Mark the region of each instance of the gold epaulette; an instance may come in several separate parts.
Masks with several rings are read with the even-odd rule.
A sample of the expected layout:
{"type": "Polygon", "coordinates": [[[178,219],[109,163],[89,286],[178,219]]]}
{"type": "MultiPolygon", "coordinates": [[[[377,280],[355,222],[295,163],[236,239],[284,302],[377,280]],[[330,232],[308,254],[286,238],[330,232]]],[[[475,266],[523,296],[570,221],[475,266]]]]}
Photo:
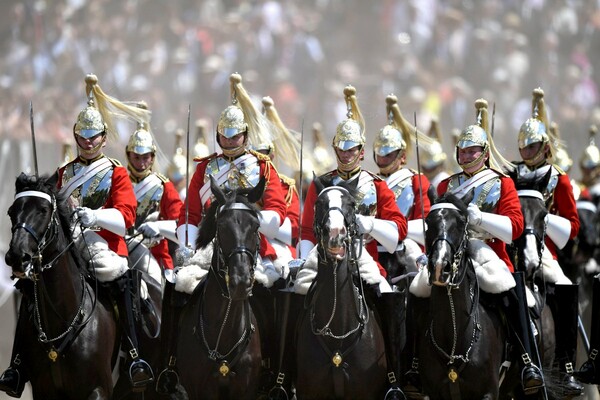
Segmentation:
{"type": "Polygon", "coordinates": [[[374,180],[378,181],[382,181],[383,179],[383,178],[376,174],[370,171],[362,169],[374,178],[374,180]]]}
{"type": "Polygon", "coordinates": [[[251,149],[248,150],[248,151],[262,161],[266,161],[271,162],[271,158],[267,155],[261,153],[251,149]]]}
{"type": "Polygon", "coordinates": [[[505,172],[501,171],[491,168],[490,169],[497,173],[500,177],[504,177],[508,176],[505,172]]]}
{"type": "Polygon", "coordinates": [[[121,162],[117,159],[115,158],[107,157],[111,163],[115,166],[119,167],[122,166],[121,162]]]}
{"type": "Polygon", "coordinates": [[[289,177],[282,174],[279,174],[280,178],[286,185],[291,186],[295,186],[295,181],[294,179],[289,177]]]}
{"type": "Polygon", "coordinates": [[[164,183],[170,182],[169,181],[169,179],[164,175],[158,172],[154,172],[155,175],[164,183]]]}
{"type": "Polygon", "coordinates": [[[551,165],[557,170],[557,171],[559,175],[566,175],[566,172],[559,167],[558,165],[554,164],[551,165]]]}
{"type": "Polygon", "coordinates": [[[193,158],[193,162],[200,163],[206,160],[212,159],[213,158],[217,156],[217,154],[216,152],[204,157],[197,157],[193,158]]]}

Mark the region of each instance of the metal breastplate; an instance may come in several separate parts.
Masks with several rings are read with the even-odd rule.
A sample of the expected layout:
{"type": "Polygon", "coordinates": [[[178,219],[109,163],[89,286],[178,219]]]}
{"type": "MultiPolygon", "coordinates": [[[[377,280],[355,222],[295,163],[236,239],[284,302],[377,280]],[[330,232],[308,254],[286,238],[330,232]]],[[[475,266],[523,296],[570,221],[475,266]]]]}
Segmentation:
{"type": "Polygon", "coordinates": [[[555,190],[558,183],[559,175],[559,171],[552,165],[547,165],[534,170],[532,170],[525,164],[518,164],[517,169],[518,179],[530,179],[534,177],[537,179],[543,179],[550,168],[552,169],[550,178],[546,187],[543,189],[542,194],[545,201],[547,205],[552,198],[555,190]]]}
{"type": "MultiPolygon", "coordinates": [[[[491,213],[495,212],[496,208],[501,196],[501,182],[499,177],[494,177],[474,189],[474,195],[472,203],[477,204],[481,211],[491,213]]],[[[452,190],[460,185],[469,178],[463,174],[458,174],[451,178],[448,185],[448,190],[452,190]]]]}
{"type": "MultiPolygon", "coordinates": [[[[241,163],[230,162],[223,157],[218,156],[209,161],[206,167],[206,172],[204,178],[205,183],[210,182],[210,175],[215,176],[219,175],[220,171],[230,169],[227,173],[227,179],[222,182],[220,186],[223,190],[228,191],[240,188],[254,188],[258,183],[261,177],[259,160],[254,156],[248,157],[241,163]]],[[[215,197],[211,194],[211,202],[215,197]]]]}
{"type": "MultiPolygon", "coordinates": [[[[164,193],[164,186],[161,181],[157,180],[157,182],[148,190],[139,197],[137,199],[136,219],[135,226],[137,227],[146,221],[149,215],[159,210],[160,206],[160,202],[164,193]]],[[[134,188],[144,182],[144,179],[140,182],[134,184],[134,188]]]]}
{"type": "MultiPolygon", "coordinates": [[[[98,209],[104,206],[109,197],[112,182],[113,168],[106,168],[96,173],[94,177],[89,177],[85,182],[74,190],[69,197],[68,202],[72,210],[78,207],[87,207],[93,209],[98,209]]],[[[64,187],[79,171],[84,165],[77,163],[72,163],[65,168],[62,177],[62,187],[64,187]]]]}
{"type": "MultiPolygon", "coordinates": [[[[357,190],[355,194],[356,206],[356,213],[367,216],[375,216],[377,212],[377,191],[375,186],[374,179],[368,172],[362,171],[353,179],[357,179],[357,190]]],[[[338,175],[331,181],[335,185],[339,184],[342,180],[338,175]]]]}
{"type": "MultiPolygon", "coordinates": [[[[407,217],[411,214],[414,207],[415,197],[413,188],[412,183],[412,177],[415,175],[411,175],[402,180],[395,183],[393,187],[390,188],[394,194],[399,209],[402,214],[407,217]]],[[[425,192],[424,195],[428,195],[425,192]]]]}

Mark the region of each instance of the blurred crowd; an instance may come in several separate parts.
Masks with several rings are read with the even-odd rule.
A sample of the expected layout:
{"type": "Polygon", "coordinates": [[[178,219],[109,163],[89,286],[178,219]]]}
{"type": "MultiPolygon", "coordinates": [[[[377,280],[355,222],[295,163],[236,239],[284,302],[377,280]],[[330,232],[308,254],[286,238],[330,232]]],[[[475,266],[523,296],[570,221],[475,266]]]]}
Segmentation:
{"type": "MultiPolygon", "coordinates": [[[[84,74],[95,73],[105,91],[122,100],[146,100],[153,112],[153,128],[164,154],[173,154],[176,129],[186,127],[188,104],[192,110],[192,121],[204,117],[214,125],[221,110],[229,104],[229,73],[241,72],[246,87],[257,96],[271,95],[287,127],[300,131],[320,122],[326,137],[333,137],[335,126],[344,116],[343,87],[350,82],[357,88],[359,102],[367,121],[367,133],[374,133],[386,124],[385,95],[395,93],[406,116],[417,114],[417,124],[425,130],[433,117],[438,117],[444,136],[454,128],[463,128],[474,119],[474,100],[482,96],[495,106],[494,133],[497,145],[515,159],[518,127],[531,113],[531,90],[540,85],[544,89],[551,120],[557,123],[575,159],[587,143],[588,125],[600,122],[598,103],[600,72],[600,0],[226,0],[6,0],[0,18],[0,88],[0,136],[29,139],[29,103],[33,101],[38,141],[71,141],[73,121],[85,104],[84,74]]],[[[452,143],[447,139],[443,147],[451,150],[452,143]]],[[[131,132],[120,132],[124,142],[131,132]]]]}

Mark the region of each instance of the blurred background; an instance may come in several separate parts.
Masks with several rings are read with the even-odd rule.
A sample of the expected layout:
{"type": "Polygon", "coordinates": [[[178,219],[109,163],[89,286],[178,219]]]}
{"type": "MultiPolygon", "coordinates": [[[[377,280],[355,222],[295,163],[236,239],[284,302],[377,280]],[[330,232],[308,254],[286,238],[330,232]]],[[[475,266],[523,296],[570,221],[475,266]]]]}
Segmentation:
{"type": "MultiPolygon", "coordinates": [[[[0,18],[0,173],[4,182],[0,197],[0,214],[4,216],[14,193],[13,181],[21,171],[33,172],[29,108],[32,102],[40,173],[50,173],[75,151],[71,131],[78,113],[86,105],[84,74],[96,73],[103,91],[121,100],[145,100],[153,112],[152,128],[165,157],[161,167],[164,172],[176,148],[177,133],[186,128],[188,104],[191,108],[191,140],[197,140],[196,120],[204,120],[203,139],[211,151],[215,150],[214,129],[220,113],[230,102],[229,75],[234,72],[242,74],[244,86],[258,100],[267,94],[272,97],[285,125],[304,134],[304,152],[309,156],[315,144],[312,134],[313,123],[319,123],[327,146],[335,132],[335,127],[344,117],[343,87],[350,83],[357,88],[358,100],[367,122],[366,168],[377,171],[372,159],[373,135],[386,124],[385,95],[396,93],[403,114],[411,123],[416,113],[418,128],[427,132],[433,118],[439,118],[443,146],[450,158],[454,157],[451,131],[475,123],[474,100],[483,96],[494,110],[494,142],[506,158],[516,160],[518,127],[531,115],[531,91],[538,86],[543,87],[551,121],[556,122],[574,163],[571,176],[579,179],[578,159],[588,142],[590,124],[600,124],[598,89],[600,69],[600,0],[254,0],[3,0],[0,18]]],[[[14,305],[10,293],[9,268],[0,271],[4,304],[1,308],[0,369],[8,365],[14,330],[14,305]]],[[[134,127],[120,126],[120,142],[111,143],[106,153],[126,163],[124,147],[134,127]]],[[[0,256],[7,250],[10,231],[7,216],[0,232],[0,256]]]]}

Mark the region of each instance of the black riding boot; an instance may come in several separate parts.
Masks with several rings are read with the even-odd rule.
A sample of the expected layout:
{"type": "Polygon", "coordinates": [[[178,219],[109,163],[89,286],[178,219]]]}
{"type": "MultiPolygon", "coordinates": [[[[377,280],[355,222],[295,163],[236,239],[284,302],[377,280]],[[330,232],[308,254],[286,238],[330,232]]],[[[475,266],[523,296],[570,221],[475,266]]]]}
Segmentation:
{"type": "Polygon", "coordinates": [[[401,364],[403,367],[403,373],[401,377],[401,386],[404,393],[410,398],[422,398],[422,386],[419,371],[419,360],[417,354],[417,326],[418,328],[417,320],[418,316],[427,315],[428,313],[429,299],[419,298],[407,292],[407,301],[406,336],[406,345],[401,353],[401,364]]]}
{"type": "Polygon", "coordinates": [[[165,285],[162,303],[162,320],[160,336],[160,361],[164,367],[159,374],[156,383],[156,390],[158,394],[167,395],[176,393],[179,380],[176,365],[177,337],[177,333],[181,311],[184,304],[186,295],[175,291],[175,284],[165,280],[165,285]]]}
{"type": "Polygon", "coordinates": [[[122,277],[117,279],[114,283],[116,284],[118,292],[117,299],[117,304],[119,315],[119,319],[125,334],[125,344],[129,349],[128,353],[131,358],[131,363],[128,369],[129,379],[131,383],[133,392],[141,392],[145,390],[148,383],[152,382],[154,378],[152,370],[149,364],[144,360],[140,356],[135,324],[135,318],[133,308],[133,298],[137,295],[135,279],[139,279],[139,272],[135,270],[130,270],[122,277]]]}
{"type": "Polygon", "coordinates": [[[275,384],[268,393],[268,400],[286,400],[292,398],[292,383],[295,378],[296,368],[296,353],[294,340],[297,322],[303,308],[304,296],[293,293],[293,288],[276,291],[275,294],[276,316],[275,327],[279,336],[277,352],[278,355],[274,369],[277,373],[275,384]]]}
{"type": "Polygon", "coordinates": [[[504,294],[501,304],[504,308],[504,312],[523,351],[520,356],[520,360],[523,364],[523,368],[521,372],[521,379],[524,392],[528,395],[536,393],[544,387],[544,380],[540,368],[533,363],[532,356],[538,356],[532,353],[533,345],[535,345],[533,335],[531,329],[531,322],[528,311],[525,289],[523,272],[517,272],[513,274],[516,283],[515,287],[504,294]]]}
{"type": "Polygon", "coordinates": [[[275,334],[275,322],[276,317],[275,312],[274,298],[270,290],[261,285],[254,285],[252,295],[250,298],[251,306],[256,318],[261,340],[262,366],[262,372],[259,385],[259,392],[266,393],[272,388],[275,381],[275,360],[277,344],[277,338],[275,334]]]}
{"type": "Polygon", "coordinates": [[[389,293],[382,293],[380,298],[376,299],[376,304],[380,319],[381,329],[384,338],[386,359],[387,363],[387,375],[389,387],[384,398],[386,400],[395,400],[406,399],[406,397],[400,388],[400,383],[398,380],[400,376],[400,355],[406,345],[406,310],[405,303],[406,297],[406,292],[391,292],[389,293]]]}
{"type": "Polygon", "coordinates": [[[574,370],[573,364],[576,357],[578,326],[578,285],[573,284],[571,285],[554,285],[554,294],[551,293],[552,286],[550,286],[547,295],[547,300],[554,317],[555,323],[556,346],[555,353],[555,359],[559,366],[559,370],[563,376],[562,385],[563,394],[568,397],[575,397],[583,394],[584,388],[573,376],[574,370]]]}
{"type": "Polygon", "coordinates": [[[24,322],[26,321],[23,321],[25,312],[26,303],[25,299],[21,299],[20,309],[18,314],[12,352],[11,363],[8,369],[5,370],[0,377],[0,391],[4,391],[10,397],[20,398],[24,389],[25,384],[28,380],[27,374],[19,354],[20,348],[20,337],[19,333],[24,322]]]}
{"type": "Polygon", "coordinates": [[[592,317],[590,343],[590,350],[587,361],[580,367],[580,370],[575,372],[575,374],[580,381],[589,384],[600,384],[600,357],[598,357],[600,349],[600,278],[596,276],[593,280],[592,309],[592,317]]]}

